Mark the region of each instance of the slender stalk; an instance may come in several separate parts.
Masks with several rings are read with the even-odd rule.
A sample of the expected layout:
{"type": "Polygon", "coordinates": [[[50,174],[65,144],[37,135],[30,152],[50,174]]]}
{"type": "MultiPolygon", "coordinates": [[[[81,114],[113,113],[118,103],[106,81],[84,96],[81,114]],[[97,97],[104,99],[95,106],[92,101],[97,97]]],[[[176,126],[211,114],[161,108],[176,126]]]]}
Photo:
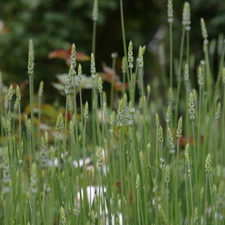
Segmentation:
{"type": "Polygon", "coordinates": [[[66,99],[65,114],[65,122],[64,131],[63,146],[63,154],[67,153],[66,152],[67,146],[67,140],[68,124],[68,100],[69,96],[67,94],[66,99]]]}
{"type": "Polygon", "coordinates": [[[92,44],[92,51],[95,56],[96,46],[96,35],[97,31],[96,33],[97,27],[97,21],[94,21],[93,24],[93,29],[92,44]]]}
{"type": "Polygon", "coordinates": [[[209,95],[210,96],[211,96],[212,90],[212,86],[214,82],[213,81],[211,73],[210,66],[208,51],[208,45],[206,45],[205,48],[205,55],[204,53],[205,58],[206,66],[205,64],[206,68],[206,89],[209,95]]]}
{"type": "Polygon", "coordinates": [[[94,0],[93,3],[93,9],[92,14],[93,26],[92,41],[92,52],[95,56],[96,46],[96,38],[97,28],[98,12],[98,0],[94,0]]]}
{"type": "MultiPolygon", "coordinates": [[[[225,161],[224,158],[225,160],[224,156],[225,158],[225,139],[223,138],[221,138],[221,164],[222,165],[224,165],[225,161]]],[[[225,83],[223,86],[223,99],[222,114],[222,120],[221,124],[225,124],[225,83]]],[[[225,126],[221,126],[221,132],[219,133],[224,134],[225,132],[225,126]]],[[[221,165],[221,170],[220,175],[222,177],[224,176],[223,172],[223,168],[221,165]]]]}
{"type": "Polygon", "coordinates": [[[187,178],[188,180],[187,175],[188,177],[187,173],[186,169],[187,170],[185,167],[185,178],[184,176],[185,184],[185,188],[186,192],[185,190],[186,195],[185,193],[186,202],[186,206],[187,214],[188,224],[191,224],[191,219],[189,205],[190,205],[189,202],[189,195],[190,193],[188,189],[188,183],[187,178]]]}
{"type": "Polygon", "coordinates": [[[196,144],[195,130],[194,127],[194,121],[191,122],[192,130],[193,146],[193,152],[194,150],[193,155],[193,163],[194,179],[194,184],[198,183],[197,182],[197,162],[196,157],[197,159],[196,144]]]}
{"type": "Polygon", "coordinates": [[[29,42],[29,51],[28,62],[28,66],[29,84],[29,89],[30,103],[30,107],[31,125],[31,143],[32,153],[34,161],[36,161],[35,141],[35,137],[34,122],[34,81],[33,76],[34,62],[34,58],[33,43],[31,39],[29,42]]]}
{"type": "MultiPolygon", "coordinates": [[[[75,78],[75,77],[72,78],[73,92],[73,99],[74,115],[74,121],[73,121],[75,128],[75,149],[76,149],[80,148],[78,146],[79,141],[78,143],[78,135],[79,137],[78,130],[79,122],[78,115],[77,106],[76,93],[75,78]]],[[[79,153],[78,156],[79,157],[80,157],[79,153]]],[[[82,111],[80,112],[83,113],[82,111]]],[[[80,108],[82,109],[82,107],[80,108]]],[[[79,163],[79,160],[78,161],[79,163]]]]}
{"type": "Polygon", "coordinates": [[[170,87],[172,90],[173,82],[173,36],[172,27],[172,23],[169,24],[170,41],[170,87]]]}
{"type": "MultiPolygon", "coordinates": [[[[197,146],[196,150],[197,152],[196,161],[199,162],[200,162],[200,156],[201,140],[201,128],[202,112],[202,86],[199,86],[199,100],[198,111],[198,115],[197,120],[198,118],[197,126],[198,130],[197,128],[197,146]]],[[[200,174],[198,173],[197,179],[198,183],[197,181],[196,185],[200,185],[199,182],[200,174]]],[[[196,167],[199,168],[199,166],[196,167]]]]}
{"type": "MultiPolygon", "coordinates": [[[[2,102],[3,98],[3,87],[2,78],[2,74],[0,70],[0,127],[1,125],[0,130],[1,134],[0,132],[0,137],[3,137],[3,121],[2,123],[3,115],[3,100],[2,102]]],[[[0,142],[3,147],[3,143],[1,139],[0,138],[0,142]]]]}
{"type": "Polygon", "coordinates": [[[158,194],[159,190],[157,189],[159,189],[158,184],[158,178],[159,174],[158,174],[159,158],[159,151],[158,147],[159,137],[158,139],[159,133],[159,123],[157,123],[156,132],[156,147],[155,164],[155,181],[154,185],[155,191],[156,192],[155,195],[155,224],[159,225],[159,220],[158,209],[159,211],[158,204],[158,194]]]}
{"type": "MultiPolygon", "coordinates": [[[[21,105],[19,100],[18,102],[18,112],[19,116],[18,114],[19,124],[19,149],[21,149],[21,143],[22,133],[21,118],[21,105]]],[[[21,153],[23,152],[20,152],[20,157],[23,155],[21,153]]]]}
{"type": "MultiPolygon", "coordinates": [[[[141,223],[140,208],[140,202],[139,189],[139,185],[141,184],[137,184],[138,180],[138,176],[139,178],[140,179],[139,175],[138,175],[136,183],[137,193],[137,205],[138,219],[138,223],[139,225],[143,224],[141,223]]],[[[138,181],[140,182],[140,180],[138,181]]]]}
{"type": "Polygon", "coordinates": [[[208,202],[207,202],[208,188],[208,174],[206,174],[206,182],[205,191],[205,195],[204,210],[204,215],[203,220],[205,224],[207,224],[206,220],[207,222],[207,208],[208,202]]]}
{"type": "MultiPolygon", "coordinates": [[[[38,146],[40,146],[40,132],[41,128],[40,130],[41,118],[41,112],[42,102],[43,86],[43,82],[42,80],[39,87],[38,96],[38,110],[39,108],[38,113],[38,122],[39,126],[38,127],[38,146]]],[[[19,117],[20,115],[20,103],[19,105],[19,117]]],[[[21,122],[21,118],[18,120],[21,122]]],[[[22,140],[20,139],[19,139],[20,141],[22,140]]],[[[21,123],[20,125],[21,128],[21,123]]]]}
{"type": "Polygon", "coordinates": [[[224,61],[225,51],[225,47],[223,44],[223,49],[222,54],[220,59],[219,68],[219,69],[216,82],[214,90],[213,100],[211,101],[215,102],[219,89],[219,85],[220,85],[223,74],[224,61]]]}
{"type": "MultiPolygon", "coordinates": [[[[115,76],[115,71],[116,67],[115,69],[116,63],[116,57],[112,57],[112,71],[113,69],[112,80],[110,94],[111,99],[110,100],[110,109],[113,109],[113,105],[114,101],[113,102],[114,98],[114,90],[115,76]]],[[[114,54],[116,53],[112,53],[112,55],[114,54]]]]}
{"type": "MultiPolygon", "coordinates": [[[[194,209],[193,196],[194,194],[192,188],[192,182],[191,173],[189,173],[188,177],[189,181],[189,185],[190,195],[191,209],[191,218],[190,216],[191,220],[191,224],[193,224],[194,209]]],[[[188,172],[190,169],[190,165],[188,165],[188,172]]]]}
{"type": "MultiPolygon", "coordinates": [[[[124,157],[123,156],[124,151],[123,140],[123,133],[121,127],[119,130],[119,164],[121,169],[123,169],[123,162],[124,157]]],[[[125,191],[124,185],[125,187],[123,175],[123,170],[122,171],[121,173],[120,171],[120,175],[121,189],[121,196],[124,196],[125,194],[124,189],[125,191]]],[[[121,204],[122,214],[125,215],[124,213],[125,213],[124,201],[121,201],[121,204]]],[[[121,224],[124,224],[125,223],[124,218],[123,216],[123,223],[121,224]]]]}
{"type": "MultiPolygon", "coordinates": [[[[179,154],[180,148],[179,150],[180,143],[180,139],[177,139],[177,143],[176,158],[174,157],[175,158],[174,175],[175,179],[174,177],[174,190],[179,190],[178,189],[179,179],[179,168],[178,164],[179,160],[179,154]]],[[[179,224],[179,215],[178,211],[179,207],[178,192],[179,191],[176,191],[175,194],[175,218],[176,224],[179,224]]]]}
{"type": "Polygon", "coordinates": [[[189,42],[189,38],[190,34],[189,31],[186,31],[186,62],[189,66],[190,61],[189,57],[190,59],[190,52],[189,54],[190,50],[189,47],[190,43],[189,42]]]}
{"type": "MultiPolygon", "coordinates": [[[[123,11],[124,13],[123,6],[123,2],[124,1],[120,0],[120,9],[121,23],[122,33],[123,45],[124,51],[124,55],[126,59],[127,62],[127,47],[126,40],[125,29],[124,20],[124,16],[123,11]]],[[[127,72],[128,73],[129,73],[127,65],[126,64],[127,72]]]]}
{"type": "Polygon", "coordinates": [[[185,32],[185,28],[183,27],[182,31],[181,42],[180,51],[179,68],[178,74],[177,87],[177,91],[176,108],[175,117],[175,121],[177,121],[178,115],[179,100],[180,96],[181,80],[181,76],[183,65],[183,56],[184,46],[185,32]]]}

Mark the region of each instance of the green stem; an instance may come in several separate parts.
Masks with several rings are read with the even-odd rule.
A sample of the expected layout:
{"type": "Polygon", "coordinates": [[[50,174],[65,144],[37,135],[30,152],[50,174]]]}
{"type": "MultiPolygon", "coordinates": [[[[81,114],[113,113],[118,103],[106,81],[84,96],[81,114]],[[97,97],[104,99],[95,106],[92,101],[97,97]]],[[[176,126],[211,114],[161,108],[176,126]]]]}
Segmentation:
{"type": "Polygon", "coordinates": [[[187,169],[185,167],[185,179],[184,177],[185,183],[185,188],[186,192],[185,190],[186,202],[186,208],[187,212],[188,224],[191,224],[191,220],[189,206],[189,194],[188,196],[189,192],[188,188],[187,175],[188,177],[187,173],[187,169]]]}
{"type": "Polygon", "coordinates": [[[170,224],[170,220],[169,209],[169,185],[167,181],[166,183],[166,212],[168,224],[170,224]]]}
{"type": "Polygon", "coordinates": [[[169,24],[170,40],[170,87],[172,90],[173,80],[173,36],[172,27],[172,23],[169,24]]]}
{"type": "Polygon", "coordinates": [[[95,56],[96,46],[96,34],[97,26],[97,22],[95,19],[93,22],[93,27],[92,42],[92,52],[95,56]]]}
{"type": "MultiPolygon", "coordinates": [[[[19,120],[19,150],[21,151],[21,144],[22,133],[21,118],[21,105],[19,100],[18,102],[18,106],[19,120]]],[[[20,157],[22,157],[22,152],[21,152],[20,153],[20,157]]]]}
{"type": "MultiPolygon", "coordinates": [[[[86,142],[87,132],[87,118],[84,118],[84,123],[82,127],[82,143],[83,161],[83,169],[84,169],[83,173],[83,177],[79,178],[79,184],[82,185],[83,191],[84,192],[83,197],[81,201],[81,207],[83,210],[82,214],[83,224],[86,219],[87,215],[87,211],[89,210],[87,207],[86,200],[87,202],[86,196],[87,192],[86,194],[87,177],[85,173],[85,159],[87,156],[87,146],[86,142]],[[81,182],[82,179],[82,184],[81,182]]],[[[94,146],[94,150],[95,152],[95,147],[97,146],[94,146]]],[[[79,164],[79,170],[81,169],[79,164]]],[[[81,194],[80,196],[82,196],[81,194]]]]}
{"type": "MultiPolygon", "coordinates": [[[[225,163],[224,158],[225,160],[224,156],[225,158],[225,139],[223,138],[221,138],[221,173],[220,171],[221,177],[222,178],[225,174],[223,174],[223,168],[222,164],[223,166],[225,163]]],[[[225,124],[225,84],[223,87],[223,100],[222,115],[222,120],[221,124],[225,124]]],[[[225,126],[221,126],[221,134],[225,134],[225,126]]]]}
{"type": "Polygon", "coordinates": [[[30,106],[31,122],[31,138],[30,136],[31,142],[31,146],[32,152],[31,150],[33,160],[36,161],[36,157],[35,142],[35,138],[34,121],[34,96],[33,79],[33,74],[29,76],[29,86],[30,102],[30,106]]]}
{"type": "Polygon", "coordinates": [[[205,54],[206,70],[206,91],[208,92],[209,96],[211,96],[212,90],[212,86],[214,82],[213,81],[210,69],[210,65],[208,51],[208,45],[206,45],[205,48],[205,54]]]}
{"type": "MultiPolygon", "coordinates": [[[[76,93],[75,81],[75,77],[72,78],[73,90],[73,97],[74,113],[74,119],[73,123],[74,121],[75,131],[75,149],[79,149],[78,133],[78,130],[79,122],[77,108],[76,93]]],[[[80,157],[79,153],[78,156],[79,157],[75,159],[77,159],[81,158],[80,157]]],[[[83,115],[83,111],[81,111],[81,115],[83,115]]],[[[75,151],[74,149],[73,151],[75,151]]],[[[82,107],[81,108],[82,110],[82,107]]],[[[75,157],[75,154],[74,155],[75,157]]],[[[79,163],[79,160],[78,161],[79,163]]]]}
{"type": "MultiPolygon", "coordinates": [[[[145,92],[144,89],[144,85],[143,81],[144,83],[143,78],[143,68],[141,67],[140,69],[138,66],[138,82],[140,82],[139,87],[140,87],[139,90],[139,94],[142,96],[144,96],[145,92]]],[[[136,84],[136,79],[134,85],[135,87],[136,84]]]]}
{"type": "MultiPolygon", "coordinates": [[[[41,100],[41,96],[39,96],[38,99],[38,109],[39,107],[38,114],[38,145],[37,143],[39,149],[40,146],[40,132],[41,118],[41,107],[42,103],[41,100]]],[[[21,128],[21,122],[19,118],[19,124],[20,122],[19,127],[20,130],[21,128]]],[[[20,111],[20,107],[19,105],[19,109],[20,111]]],[[[19,114],[20,116],[20,112],[19,110],[19,114]]],[[[19,139],[20,141],[20,138],[19,139]]]]}
{"type": "Polygon", "coordinates": [[[203,220],[204,224],[208,224],[207,223],[206,221],[208,220],[206,220],[207,218],[206,214],[207,216],[207,210],[208,204],[207,200],[208,190],[208,172],[206,175],[206,180],[205,191],[205,195],[204,210],[204,215],[203,220]]]}
{"type": "Polygon", "coordinates": [[[194,210],[193,195],[194,194],[192,189],[192,185],[191,170],[190,172],[191,168],[190,170],[190,165],[188,162],[188,168],[189,172],[188,170],[189,175],[188,173],[189,183],[189,188],[190,192],[188,193],[190,193],[191,207],[191,224],[193,224],[194,210]]]}
{"type": "Polygon", "coordinates": [[[192,125],[192,129],[193,145],[193,151],[194,149],[193,158],[193,163],[194,179],[194,184],[198,183],[197,182],[197,162],[196,158],[197,158],[196,148],[196,144],[195,131],[194,126],[194,122],[193,119],[191,123],[192,125]]]}
{"type": "MultiPolygon", "coordinates": [[[[0,127],[1,125],[0,130],[1,134],[0,132],[0,137],[2,137],[3,137],[3,126],[2,122],[4,121],[2,121],[3,117],[2,119],[3,115],[3,103],[2,99],[3,99],[2,83],[1,83],[0,84],[1,88],[0,86],[0,127]]],[[[2,140],[1,142],[2,138],[0,138],[0,142],[2,147],[3,146],[3,142],[2,140]]],[[[1,79],[1,70],[0,72],[0,79],[1,79]]],[[[2,81],[0,80],[0,82],[2,81]]]]}
{"type": "MultiPolygon", "coordinates": [[[[123,142],[124,140],[123,135],[124,135],[122,131],[122,128],[119,128],[119,162],[120,168],[122,171],[121,170],[120,175],[121,191],[121,196],[125,196],[124,189],[125,184],[124,183],[125,179],[124,181],[123,172],[124,157],[123,155],[125,151],[123,142]]],[[[124,201],[121,201],[121,204],[122,214],[125,215],[124,212],[125,214],[125,208],[124,201]]],[[[124,217],[123,218],[123,223],[121,224],[125,224],[124,217]]]]}
{"type": "Polygon", "coordinates": [[[141,223],[140,210],[140,202],[139,204],[140,200],[139,193],[139,189],[137,189],[137,205],[138,219],[138,223],[139,225],[143,224],[141,223]]]}
{"type": "Polygon", "coordinates": [[[96,146],[98,140],[97,137],[98,135],[96,133],[97,127],[97,123],[96,125],[97,121],[96,122],[97,114],[97,103],[96,84],[95,86],[96,81],[94,80],[91,82],[93,83],[92,94],[92,122],[91,120],[92,124],[92,134],[93,142],[93,146],[96,146]]]}
{"type": "Polygon", "coordinates": [[[68,120],[68,98],[69,98],[67,94],[66,98],[66,102],[65,113],[65,124],[64,131],[63,146],[63,154],[67,153],[66,152],[67,146],[67,134],[68,120]]]}
{"type": "Polygon", "coordinates": [[[158,188],[159,190],[158,183],[158,165],[159,167],[158,163],[159,165],[158,160],[159,160],[158,157],[159,159],[158,152],[159,154],[158,144],[159,140],[158,142],[158,137],[159,125],[157,125],[156,130],[156,151],[155,166],[155,187],[156,185],[155,189],[156,187],[155,193],[156,191],[155,196],[156,205],[155,208],[155,224],[159,225],[157,224],[159,224],[158,206],[158,188]]]}
{"type": "Polygon", "coordinates": [[[113,57],[112,64],[112,71],[113,69],[112,80],[110,94],[111,99],[110,100],[110,109],[112,110],[113,109],[113,105],[114,93],[114,89],[115,75],[115,71],[116,59],[117,58],[113,57]]]}
{"type": "Polygon", "coordinates": [[[186,62],[189,66],[190,59],[189,61],[190,55],[189,50],[190,52],[189,47],[189,31],[187,31],[186,34],[186,41],[187,39],[186,44],[186,62]]]}
{"type": "MultiPolygon", "coordinates": [[[[127,62],[127,50],[126,39],[125,30],[124,21],[123,6],[123,2],[124,1],[120,0],[120,9],[121,23],[122,33],[123,45],[124,51],[124,55],[126,59],[127,62]]],[[[127,69],[127,73],[129,73],[128,68],[128,67],[126,64],[127,69]]]]}
{"type": "Polygon", "coordinates": [[[217,96],[218,90],[219,92],[219,87],[223,73],[224,60],[225,52],[225,48],[223,45],[222,57],[221,55],[219,66],[219,71],[218,73],[216,82],[214,90],[213,102],[215,102],[217,96]]]}
{"type": "MultiPolygon", "coordinates": [[[[201,112],[202,106],[202,86],[199,86],[199,99],[198,114],[198,118],[197,116],[198,121],[198,125],[196,126],[198,126],[197,133],[198,131],[197,136],[197,147],[196,151],[197,151],[196,161],[199,162],[200,153],[201,143],[201,126],[202,110],[201,112]]],[[[198,178],[200,178],[198,175],[197,180],[197,181],[201,180],[198,178]]],[[[196,182],[196,186],[198,182],[198,185],[200,185],[198,181],[197,183],[196,182]]],[[[199,164],[197,168],[199,168],[200,165],[199,164]]]]}
{"type": "Polygon", "coordinates": [[[181,80],[181,76],[183,65],[183,56],[184,46],[185,32],[185,28],[183,27],[181,40],[180,53],[179,65],[178,78],[177,92],[176,107],[175,122],[176,122],[178,117],[179,101],[180,96],[181,80]]]}
{"type": "Polygon", "coordinates": [[[179,209],[178,194],[178,190],[179,174],[179,165],[178,167],[179,159],[179,153],[180,139],[177,139],[177,145],[176,158],[175,163],[176,163],[174,168],[175,184],[174,190],[176,190],[175,193],[175,224],[179,224],[179,209]]]}

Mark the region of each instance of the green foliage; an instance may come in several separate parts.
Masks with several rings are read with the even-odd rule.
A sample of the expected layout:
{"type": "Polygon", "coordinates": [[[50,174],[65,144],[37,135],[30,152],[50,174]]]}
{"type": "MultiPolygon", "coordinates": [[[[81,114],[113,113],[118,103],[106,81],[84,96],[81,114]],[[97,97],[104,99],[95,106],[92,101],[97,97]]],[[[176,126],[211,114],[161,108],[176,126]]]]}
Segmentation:
{"type": "MultiPolygon", "coordinates": [[[[28,0],[16,1],[10,0],[5,2],[1,2],[0,13],[2,22],[4,23],[4,29],[0,34],[0,59],[1,57],[0,67],[3,72],[4,80],[13,81],[18,83],[26,79],[26,67],[25,67],[27,59],[27,41],[32,38],[34,44],[34,48],[39,50],[35,54],[35,60],[38,67],[36,71],[36,79],[38,84],[43,79],[46,81],[55,79],[53,77],[57,70],[65,72],[66,68],[65,63],[59,60],[55,63],[48,60],[48,53],[53,50],[58,49],[66,49],[70,47],[72,42],[77,44],[79,46],[79,50],[90,54],[91,44],[91,39],[92,23],[91,19],[93,2],[88,0],[80,0],[63,2],[58,0],[54,1],[50,0],[43,1],[39,0],[26,1],[28,0]]],[[[105,26],[107,14],[103,12],[114,10],[118,8],[118,3],[112,0],[106,2],[101,0],[99,2],[99,27],[105,26]]]]}

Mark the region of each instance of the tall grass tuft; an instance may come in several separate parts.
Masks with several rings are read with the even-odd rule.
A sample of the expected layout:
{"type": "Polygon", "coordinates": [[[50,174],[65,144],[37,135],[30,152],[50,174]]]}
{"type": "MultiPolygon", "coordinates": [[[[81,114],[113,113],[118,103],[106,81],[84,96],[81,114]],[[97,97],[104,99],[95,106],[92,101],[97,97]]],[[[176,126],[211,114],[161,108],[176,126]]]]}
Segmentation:
{"type": "MultiPolygon", "coordinates": [[[[224,189],[225,185],[225,141],[224,137],[225,109],[225,76],[223,35],[218,37],[219,50],[215,51],[215,40],[210,46],[204,19],[200,20],[203,39],[202,58],[197,65],[196,70],[192,68],[190,34],[190,5],[186,2],[183,9],[181,29],[181,38],[178,68],[175,64],[176,60],[173,51],[173,40],[172,25],[174,21],[173,14],[173,2],[168,0],[169,44],[169,70],[166,72],[163,43],[159,46],[161,67],[163,76],[168,75],[169,79],[163,78],[161,86],[166,89],[166,96],[150,95],[157,91],[152,83],[147,84],[144,69],[144,60],[145,46],[140,46],[137,57],[133,51],[134,45],[131,40],[127,47],[123,9],[123,1],[120,0],[121,26],[124,52],[121,73],[124,86],[119,94],[112,85],[109,93],[104,92],[104,81],[96,69],[95,58],[96,47],[95,42],[98,13],[98,1],[95,0],[93,8],[93,37],[89,75],[92,77],[92,85],[91,102],[83,103],[85,99],[82,93],[82,64],[76,65],[76,45],[72,45],[71,63],[65,88],[65,104],[57,113],[56,121],[52,124],[45,118],[44,83],[40,83],[38,94],[34,93],[34,49],[32,40],[29,41],[28,67],[30,100],[30,111],[22,110],[21,105],[22,97],[19,86],[6,88],[0,72],[0,114],[1,118],[0,129],[0,220],[2,225],[19,224],[47,225],[52,224],[111,224],[153,224],[157,225],[182,224],[198,225],[205,224],[223,225],[225,221],[224,189]],[[216,66],[212,61],[217,53],[219,57],[219,62],[216,66]],[[213,67],[220,68],[215,76],[213,67]],[[135,97],[138,93],[140,97],[139,102],[135,97]],[[159,104],[162,97],[165,104],[159,104]],[[125,88],[126,80],[129,88],[125,88]]],[[[112,54],[112,67],[115,72],[117,55],[112,54]]]]}

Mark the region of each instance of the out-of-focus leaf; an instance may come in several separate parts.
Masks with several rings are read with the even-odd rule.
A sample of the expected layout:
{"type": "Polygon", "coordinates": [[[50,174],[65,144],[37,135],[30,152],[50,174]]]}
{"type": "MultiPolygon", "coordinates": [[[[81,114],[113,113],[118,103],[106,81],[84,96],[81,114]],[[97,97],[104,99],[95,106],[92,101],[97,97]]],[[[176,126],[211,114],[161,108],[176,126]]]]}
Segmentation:
{"type": "MultiPolygon", "coordinates": [[[[87,76],[83,74],[82,77],[81,81],[80,81],[78,76],[75,76],[75,84],[76,92],[77,92],[81,89],[91,89],[93,86],[93,82],[91,77],[87,77],[87,76]]],[[[54,87],[63,94],[64,94],[65,86],[68,80],[68,74],[61,74],[56,76],[59,81],[59,83],[52,83],[53,87],[54,87]]]]}
{"type": "MultiPolygon", "coordinates": [[[[72,51],[71,47],[67,50],[61,50],[63,49],[51,51],[48,56],[50,59],[55,58],[59,58],[65,60],[68,65],[70,65],[71,61],[71,49],[72,51]]],[[[77,51],[76,52],[76,61],[86,61],[90,60],[90,57],[87,55],[81,52],[77,51]]]]}
{"type": "Polygon", "coordinates": [[[98,73],[99,76],[105,81],[111,84],[112,85],[113,85],[115,91],[118,92],[125,90],[129,89],[128,88],[128,84],[126,82],[124,85],[120,79],[120,77],[112,68],[108,67],[104,62],[103,64],[103,73],[98,73]]]}
{"type": "Polygon", "coordinates": [[[99,73],[99,74],[102,78],[104,80],[110,83],[118,81],[120,78],[119,79],[119,75],[116,74],[115,70],[113,70],[113,69],[109,67],[104,63],[102,69],[103,67],[103,73],[99,73]]]}
{"type": "Polygon", "coordinates": [[[63,85],[60,83],[52,83],[52,86],[58,90],[59,91],[63,91],[65,89],[65,85],[63,85]]]}
{"type": "Polygon", "coordinates": [[[217,177],[219,177],[225,179],[225,167],[221,165],[217,165],[216,167],[216,171],[217,177]]]}

